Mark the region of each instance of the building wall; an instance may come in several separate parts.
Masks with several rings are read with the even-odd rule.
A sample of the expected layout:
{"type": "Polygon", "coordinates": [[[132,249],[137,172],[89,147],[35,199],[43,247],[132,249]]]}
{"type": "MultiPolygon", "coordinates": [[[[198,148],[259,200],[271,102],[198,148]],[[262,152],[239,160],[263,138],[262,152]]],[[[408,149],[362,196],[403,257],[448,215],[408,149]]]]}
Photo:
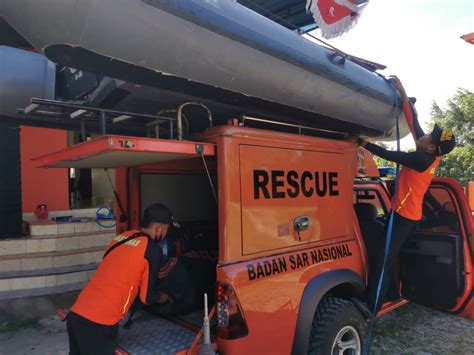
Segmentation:
{"type": "Polygon", "coordinates": [[[21,203],[22,199],[20,164],[20,142],[19,127],[0,118],[0,238],[15,237],[22,235],[22,218],[21,203]]]}
{"type": "Polygon", "coordinates": [[[68,169],[61,168],[55,169],[46,169],[36,168],[32,159],[67,147],[67,132],[59,130],[22,126],[21,129],[21,167],[22,189],[22,201],[23,213],[33,212],[38,204],[47,204],[49,211],[58,210],[69,210],[68,169]]]}

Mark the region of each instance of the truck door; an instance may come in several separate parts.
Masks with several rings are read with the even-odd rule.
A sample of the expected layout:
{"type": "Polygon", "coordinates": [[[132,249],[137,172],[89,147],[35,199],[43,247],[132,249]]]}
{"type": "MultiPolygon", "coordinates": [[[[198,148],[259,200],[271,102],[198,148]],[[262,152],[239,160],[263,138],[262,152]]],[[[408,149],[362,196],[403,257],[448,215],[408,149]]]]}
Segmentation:
{"type": "Polygon", "coordinates": [[[193,157],[201,155],[206,156],[215,156],[215,145],[208,143],[198,143],[187,141],[183,141],[160,139],[110,135],[106,135],[64,149],[35,159],[37,167],[47,168],[56,167],[81,168],[109,168],[132,167],[157,163],[163,161],[193,157]]]}
{"type": "MultiPolygon", "coordinates": [[[[215,155],[215,144],[207,143],[148,138],[110,135],[106,135],[34,159],[37,167],[50,168],[104,168],[117,169],[116,179],[117,185],[117,192],[120,199],[117,211],[117,231],[120,232],[131,227],[130,218],[135,216],[138,221],[140,218],[139,214],[140,208],[139,203],[131,203],[130,195],[127,169],[142,166],[146,166],[162,162],[168,162],[198,157],[211,157],[215,155]]],[[[135,226],[140,222],[136,221],[135,226]]]]}
{"type": "Polygon", "coordinates": [[[423,217],[415,232],[405,244],[400,257],[400,273],[402,284],[402,293],[403,297],[416,303],[450,313],[474,319],[474,300],[472,263],[473,247],[473,229],[471,212],[462,188],[452,179],[434,179],[425,197],[423,208],[423,217]]]}

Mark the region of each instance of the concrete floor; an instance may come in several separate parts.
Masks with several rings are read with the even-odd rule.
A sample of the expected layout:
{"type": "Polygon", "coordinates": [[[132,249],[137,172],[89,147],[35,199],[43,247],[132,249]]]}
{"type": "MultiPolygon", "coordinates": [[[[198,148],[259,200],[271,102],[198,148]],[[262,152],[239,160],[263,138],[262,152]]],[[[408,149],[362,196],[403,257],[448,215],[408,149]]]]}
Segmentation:
{"type": "Polygon", "coordinates": [[[69,309],[77,297],[79,291],[45,296],[29,297],[10,299],[0,299],[0,325],[6,322],[29,320],[36,318],[44,318],[56,314],[57,309],[69,309]]]}
{"type": "Polygon", "coordinates": [[[53,316],[40,320],[37,327],[10,332],[6,332],[0,333],[0,355],[24,355],[28,354],[47,355],[67,355],[69,352],[68,338],[65,323],[61,322],[57,317],[53,316]]]}

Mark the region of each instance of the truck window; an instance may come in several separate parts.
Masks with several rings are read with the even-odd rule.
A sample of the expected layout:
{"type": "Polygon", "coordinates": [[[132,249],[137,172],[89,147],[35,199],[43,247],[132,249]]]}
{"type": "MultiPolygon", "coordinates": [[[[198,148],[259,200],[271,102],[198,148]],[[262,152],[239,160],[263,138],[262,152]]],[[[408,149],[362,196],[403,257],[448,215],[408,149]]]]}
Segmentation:
{"type": "Polygon", "coordinates": [[[377,220],[380,220],[382,222],[386,222],[387,208],[383,202],[379,193],[379,192],[374,189],[363,188],[365,189],[355,189],[353,195],[353,205],[363,203],[371,204],[375,206],[377,210],[377,220]]]}
{"type": "Polygon", "coordinates": [[[423,217],[418,229],[420,231],[433,233],[450,234],[459,234],[459,222],[455,203],[449,191],[440,187],[430,187],[425,197],[423,205],[423,217]]]}
{"type": "Polygon", "coordinates": [[[373,264],[375,261],[377,256],[383,248],[385,233],[384,233],[387,222],[386,213],[387,208],[384,204],[379,192],[376,189],[376,187],[362,186],[355,189],[353,193],[353,205],[355,214],[356,214],[360,229],[364,242],[369,260],[369,264],[373,264]]]}

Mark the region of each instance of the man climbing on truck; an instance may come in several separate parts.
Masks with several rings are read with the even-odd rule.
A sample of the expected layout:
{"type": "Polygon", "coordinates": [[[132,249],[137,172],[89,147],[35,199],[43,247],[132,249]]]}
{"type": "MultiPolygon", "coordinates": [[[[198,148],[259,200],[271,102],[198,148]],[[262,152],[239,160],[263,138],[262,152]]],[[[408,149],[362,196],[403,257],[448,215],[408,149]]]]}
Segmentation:
{"type": "Polygon", "coordinates": [[[434,176],[435,170],[440,161],[440,156],[447,154],[455,147],[455,137],[451,132],[443,130],[436,124],[431,134],[425,134],[418,121],[416,112],[413,106],[414,101],[409,99],[398,77],[391,77],[403,100],[403,108],[407,121],[416,143],[416,151],[412,152],[389,151],[375,144],[370,143],[359,137],[354,139],[356,143],[363,147],[372,153],[382,158],[399,164],[403,166],[399,178],[398,187],[392,201],[392,207],[394,211],[392,237],[384,269],[384,263],[385,256],[382,250],[378,255],[373,270],[369,273],[368,294],[369,307],[377,314],[384,300],[396,300],[400,298],[399,287],[393,281],[394,261],[399,254],[403,245],[415,227],[422,217],[422,208],[424,196],[434,176]],[[384,271],[381,288],[377,303],[377,292],[379,280],[383,269],[384,271]]]}
{"type": "Polygon", "coordinates": [[[110,244],[95,274],[88,284],[79,295],[67,317],[67,326],[70,348],[70,354],[114,354],[117,347],[118,323],[125,317],[138,294],[142,303],[149,304],[158,300],[159,295],[156,291],[156,285],[163,256],[162,251],[158,243],[166,237],[173,220],[171,211],[164,204],[153,204],[146,209],[141,224],[141,230],[131,230],[116,237],[110,244]]]}

